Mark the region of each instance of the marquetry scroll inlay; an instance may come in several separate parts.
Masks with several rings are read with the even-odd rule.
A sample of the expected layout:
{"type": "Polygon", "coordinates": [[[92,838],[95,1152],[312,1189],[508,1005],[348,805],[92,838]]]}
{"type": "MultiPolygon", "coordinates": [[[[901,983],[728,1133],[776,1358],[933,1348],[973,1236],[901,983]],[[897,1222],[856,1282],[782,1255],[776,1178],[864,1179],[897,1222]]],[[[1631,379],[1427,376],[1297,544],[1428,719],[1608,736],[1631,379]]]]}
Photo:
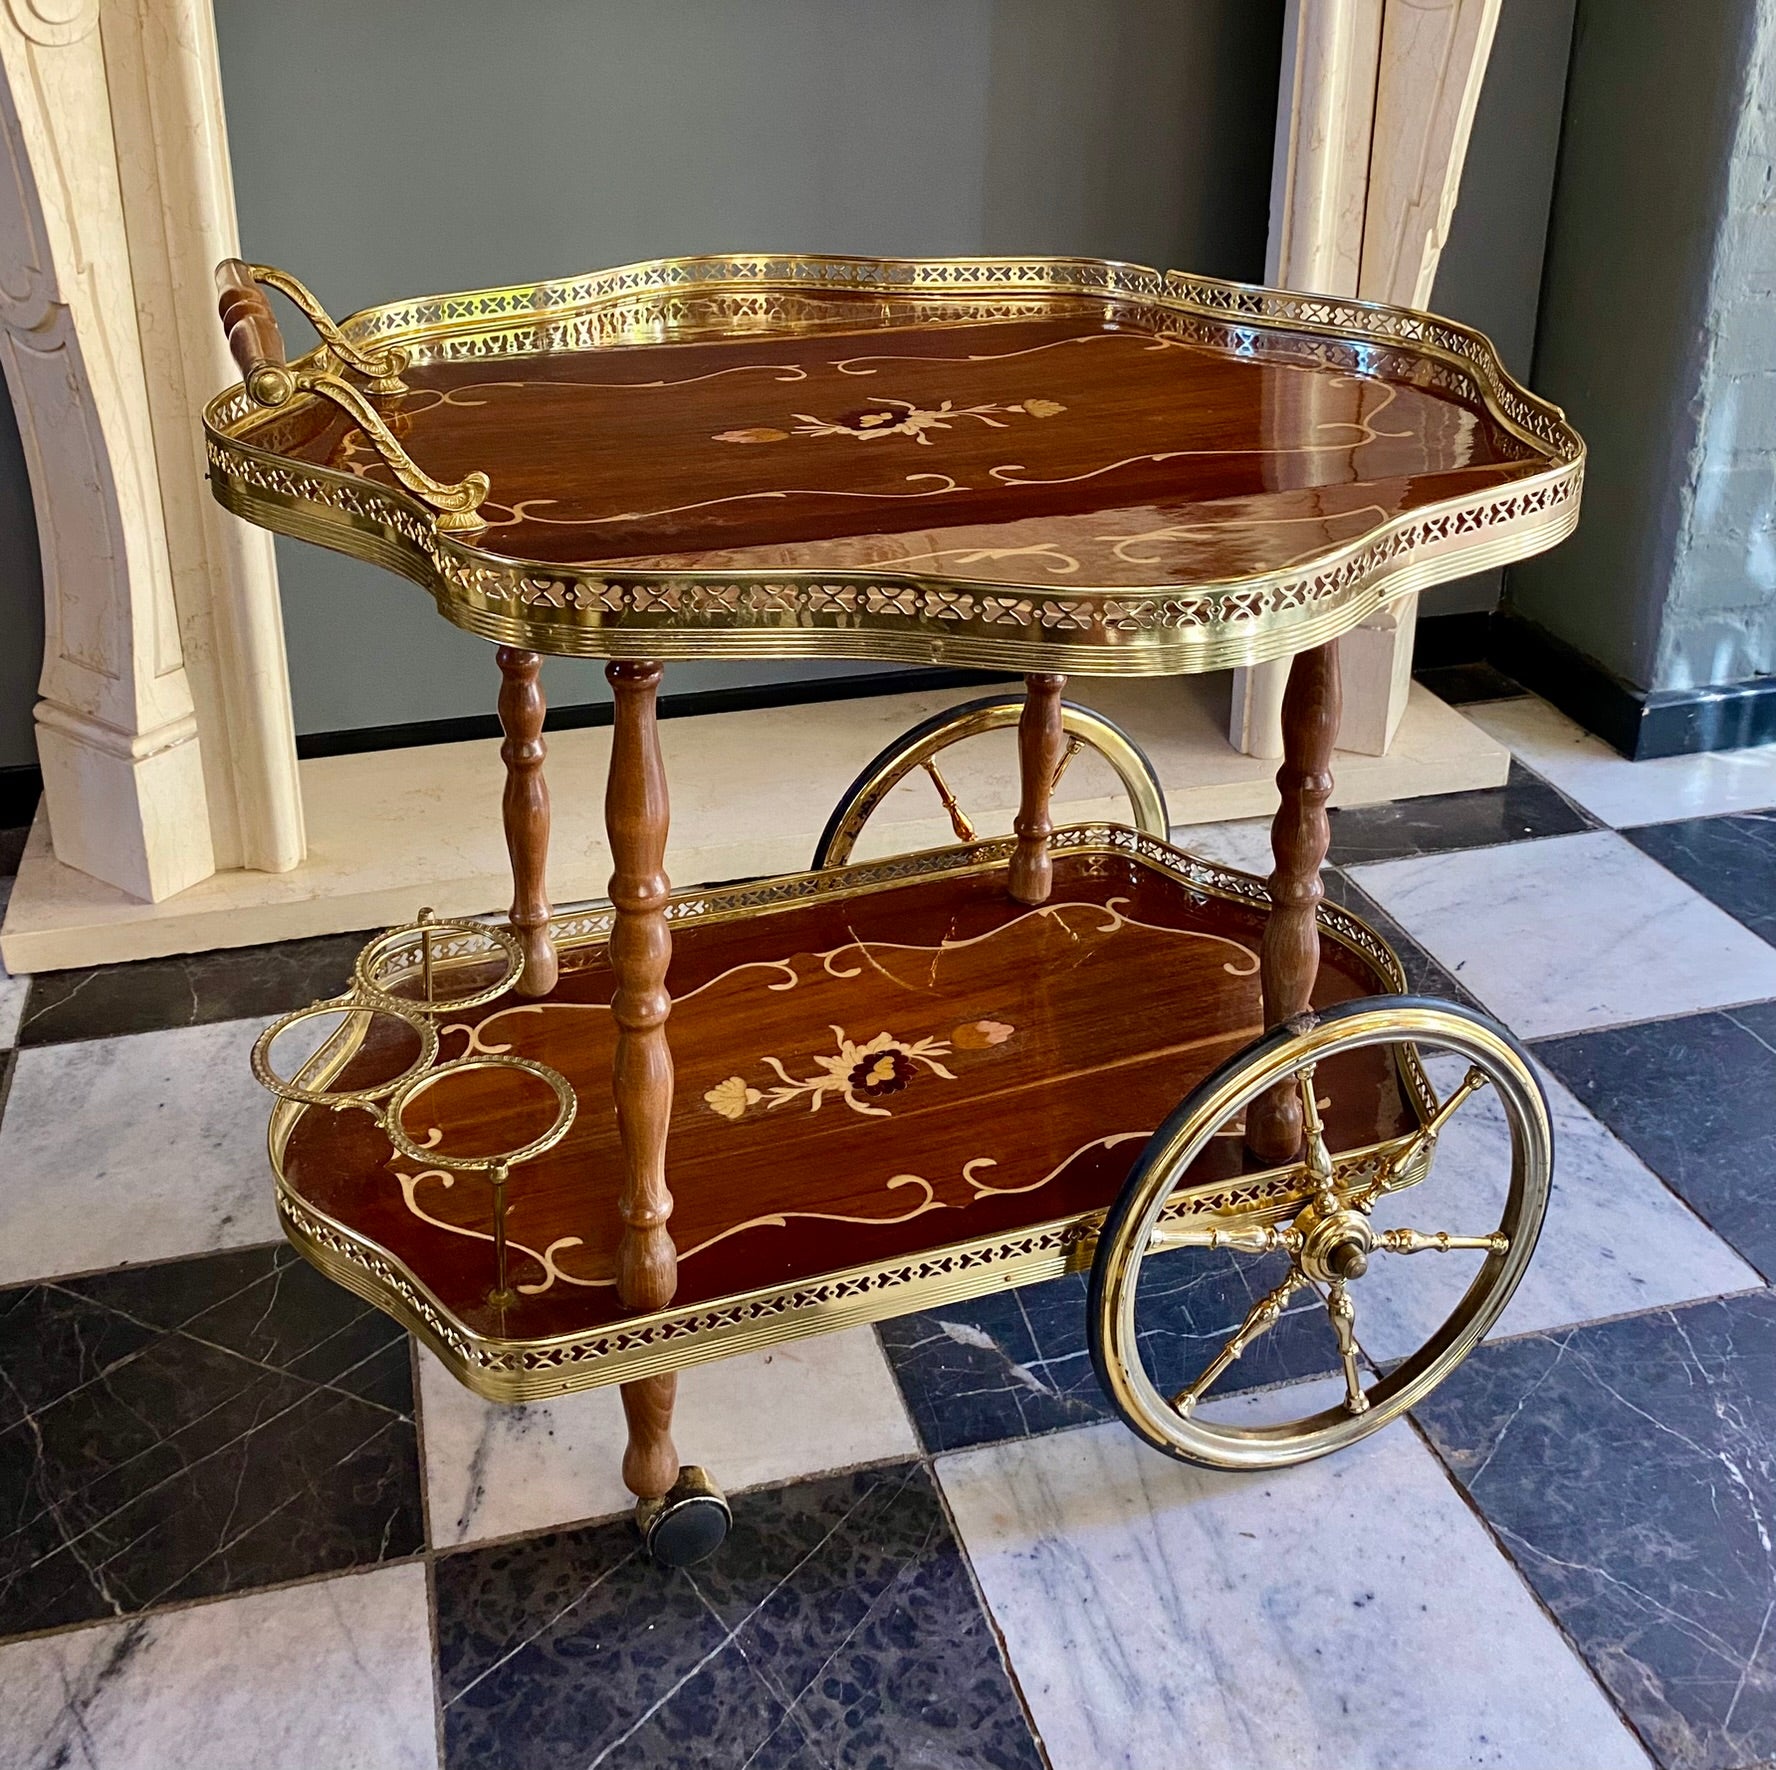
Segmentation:
{"type": "MultiPolygon", "coordinates": [[[[1073,1153],[1026,1168],[1016,1116],[1002,1116],[1006,1100],[1049,1101],[1070,1076],[1118,1090],[1149,1064],[1166,1075],[1180,1059],[1207,1069],[1260,1027],[1259,956],[1253,946],[1221,934],[1143,920],[1114,895],[1105,902],[1057,902],[1022,911],[981,935],[920,944],[858,938],[824,951],[748,960],[675,997],[672,1038],[687,1097],[671,1129],[680,1164],[809,1163],[815,1136],[831,1177],[800,1179],[796,1198],[763,1211],[742,1185],[684,1188],[673,1216],[681,1270],[734,1237],[808,1221],[869,1227],[1050,1186],[1078,1160],[1149,1136],[1163,1111],[1132,1107],[1130,1123],[1082,1132],[1073,1153]],[[1175,977],[1183,966],[1224,1002],[1227,1029],[1194,1036],[1135,1015],[1120,1019],[1097,1000],[1098,982],[1136,972],[1175,977]],[[756,1035],[749,1052],[735,1049],[734,1030],[756,1035]]],[[[548,1051],[568,1074],[600,1068],[612,1037],[610,1007],[601,1001],[509,1001],[475,1019],[451,1020],[439,1033],[453,1053],[516,1056],[548,1051]]],[[[525,1236],[523,1192],[517,1194],[509,1243],[518,1294],[539,1297],[559,1285],[605,1287],[615,1282],[614,1250],[594,1200],[580,1232],[537,1243],[525,1236]]],[[[396,1161],[390,1167],[409,1216],[446,1236],[485,1239],[479,1200],[450,1173],[396,1161]]],[[[567,1167],[608,1159],[579,1141],[561,1152],[567,1167]]],[[[597,1138],[598,1115],[589,1115],[577,1137],[597,1138]]]]}

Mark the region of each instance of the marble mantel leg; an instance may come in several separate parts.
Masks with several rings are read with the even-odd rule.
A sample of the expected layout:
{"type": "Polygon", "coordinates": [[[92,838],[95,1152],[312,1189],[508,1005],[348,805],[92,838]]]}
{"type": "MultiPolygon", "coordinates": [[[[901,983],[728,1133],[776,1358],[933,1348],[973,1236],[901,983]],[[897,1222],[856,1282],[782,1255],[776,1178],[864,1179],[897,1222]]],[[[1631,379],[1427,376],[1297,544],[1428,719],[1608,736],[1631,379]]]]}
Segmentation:
{"type": "Polygon", "coordinates": [[[284,870],[302,859],[304,835],[270,537],[252,534],[213,504],[204,481],[200,405],[233,377],[204,295],[214,259],[233,250],[234,219],[209,6],[202,0],[11,0],[0,12],[0,361],[23,441],[37,517],[45,598],[45,654],[35,721],[55,856],[137,898],[160,902],[227,865],[284,870]]]}
{"type": "MultiPolygon", "coordinates": [[[[1426,308],[1452,217],[1502,0],[1286,0],[1266,284],[1426,308]]],[[[1418,598],[1407,595],[1380,609],[1341,641],[1347,705],[1341,747],[1364,754],[1386,755],[1406,709],[1418,598]]],[[[1229,739],[1235,749],[1257,758],[1282,755],[1280,718],[1288,661],[1276,660],[1235,672],[1229,739]]]]}

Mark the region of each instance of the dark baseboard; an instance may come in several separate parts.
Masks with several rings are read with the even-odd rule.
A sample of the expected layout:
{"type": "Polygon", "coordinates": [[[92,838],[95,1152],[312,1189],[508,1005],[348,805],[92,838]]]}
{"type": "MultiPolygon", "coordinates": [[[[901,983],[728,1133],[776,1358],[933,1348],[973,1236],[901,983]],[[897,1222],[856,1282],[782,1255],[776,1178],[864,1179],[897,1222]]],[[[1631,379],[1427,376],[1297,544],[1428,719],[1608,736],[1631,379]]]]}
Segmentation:
{"type": "Polygon", "coordinates": [[[11,829],[29,825],[33,820],[42,789],[41,769],[35,765],[0,767],[0,829],[11,829]]]}
{"type": "Polygon", "coordinates": [[[1776,678],[1755,678],[1743,682],[1688,690],[1647,692],[1628,684],[1573,647],[1509,610],[1492,614],[1433,617],[1420,623],[1414,667],[1431,668],[1439,664],[1486,662],[1545,699],[1633,761],[1742,748],[1776,742],[1776,678]]]}
{"type": "Polygon", "coordinates": [[[1776,743],[1776,678],[1764,677],[1722,687],[1649,695],[1643,709],[1636,760],[1744,748],[1776,743]]]}
{"type": "MultiPolygon", "coordinates": [[[[666,718],[741,711],[861,698],[926,689],[994,685],[1019,679],[1008,674],[949,668],[917,668],[893,672],[663,695],[658,702],[659,717],[666,718]]],[[[500,737],[501,730],[496,713],[304,735],[297,737],[297,755],[305,759],[500,737]]],[[[609,702],[550,707],[545,729],[558,731],[610,725],[613,711],[609,702]]]]}
{"type": "Polygon", "coordinates": [[[1414,639],[1413,666],[1415,671],[1487,662],[1492,615],[1491,611],[1474,611],[1420,617],[1414,639]]]}

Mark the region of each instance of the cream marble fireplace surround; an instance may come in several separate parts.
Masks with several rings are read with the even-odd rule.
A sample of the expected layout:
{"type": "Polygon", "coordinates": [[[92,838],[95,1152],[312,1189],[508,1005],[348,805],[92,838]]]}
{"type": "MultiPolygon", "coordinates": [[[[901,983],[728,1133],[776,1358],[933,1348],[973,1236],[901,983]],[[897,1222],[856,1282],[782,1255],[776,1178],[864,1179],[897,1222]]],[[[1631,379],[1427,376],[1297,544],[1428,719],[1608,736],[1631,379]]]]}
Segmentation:
{"type": "MultiPolygon", "coordinates": [[[[212,267],[238,245],[210,0],[0,0],[0,118],[11,177],[0,181],[0,358],[24,443],[39,531],[46,612],[45,657],[35,715],[45,797],[0,937],[0,958],[16,973],[372,926],[430,900],[445,914],[489,909],[503,901],[496,745],[463,744],[298,764],[271,538],[225,514],[207,495],[199,410],[235,374],[214,315],[212,267]],[[464,813],[438,828],[441,801],[464,813]]],[[[1270,281],[1424,305],[1447,229],[1500,0],[1289,0],[1272,205],[1270,281]]],[[[803,865],[813,834],[848,775],[931,697],[900,697],[668,723],[682,813],[669,862],[681,882],[803,865]],[[775,769],[800,784],[793,793],[721,767],[768,718],[775,769]],[[814,772],[797,776],[786,743],[814,772]]],[[[1421,691],[1408,696],[1412,611],[1398,610],[1345,640],[1347,714],[1341,799],[1347,804],[1498,783],[1504,751],[1421,691]]],[[[1108,684],[1096,698],[1154,748],[1180,823],[1256,814],[1269,804],[1281,672],[1239,672],[1229,745],[1213,683],[1108,684]]],[[[553,886],[561,902],[599,893],[606,867],[593,816],[559,813],[553,886]]],[[[592,806],[604,732],[555,737],[557,802],[592,806]]],[[[988,800],[1016,792],[988,766],[977,785],[988,800]]],[[[919,841],[927,808],[911,807],[895,835],[919,841]]]]}

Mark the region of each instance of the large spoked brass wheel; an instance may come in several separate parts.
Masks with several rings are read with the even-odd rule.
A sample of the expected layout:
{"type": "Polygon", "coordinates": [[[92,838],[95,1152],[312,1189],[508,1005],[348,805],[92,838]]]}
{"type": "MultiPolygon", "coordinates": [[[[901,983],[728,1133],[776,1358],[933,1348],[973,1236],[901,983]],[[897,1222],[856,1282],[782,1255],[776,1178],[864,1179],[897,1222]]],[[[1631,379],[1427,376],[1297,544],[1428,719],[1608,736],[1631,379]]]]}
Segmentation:
{"type": "MultiPolygon", "coordinates": [[[[848,861],[869,819],[891,792],[917,770],[926,773],[959,843],[976,841],[978,832],[937,763],[939,753],[986,733],[1018,726],[1024,703],[1021,694],[987,698],[948,709],[909,729],[868,763],[838,802],[816,847],[812,867],[816,870],[848,861]]],[[[1120,726],[1090,709],[1064,700],[1060,705],[1067,744],[1053,784],[1057,786],[1081,750],[1093,751],[1107,762],[1130,801],[1134,828],[1164,841],[1170,832],[1163,790],[1148,758],[1120,726]]]]}
{"type": "Polygon", "coordinates": [[[1376,1430],[1431,1393],[1497,1321],[1523,1276],[1543,1221],[1552,1177],[1552,1133],[1544,1094],[1523,1048],[1496,1023],[1452,1004],[1407,997],[1375,997],[1343,1004],[1272,1031],[1225,1064],[1186,1099],[1145,1148],[1102,1230],[1091,1276],[1088,1324],[1096,1375],[1126,1423],[1152,1445],[1182,1460],[1234,1470],[1284,1466],[1337,1451],[1376,1430]],[[1345,1052],[1413,1045],[1442,1100],[1419,1132],[1394,1144],[1383,1160],[1328,1150],[1322,1118],[1332,1116],[1327,1065],[1345,1052]],[[1238,1137],[1251,1103],[1277,1086],[1299,1090],[1306,1130],[1294,1175],[1257,1190],[1287,1206],[1241,1214],[1192,1215],[1182,1180],[1217,1136],[1238,1137]],[[1154,1298],[1216,1289],[1231,1304],[1212,1334],[1155,1321],[1154,1298]],[[1273,1357],[1286,1336],[1290,1355],[1256,1380],[1276,1385],[1261,1393],[1231,1394],[1261,1348],[1273,1357]]]}

